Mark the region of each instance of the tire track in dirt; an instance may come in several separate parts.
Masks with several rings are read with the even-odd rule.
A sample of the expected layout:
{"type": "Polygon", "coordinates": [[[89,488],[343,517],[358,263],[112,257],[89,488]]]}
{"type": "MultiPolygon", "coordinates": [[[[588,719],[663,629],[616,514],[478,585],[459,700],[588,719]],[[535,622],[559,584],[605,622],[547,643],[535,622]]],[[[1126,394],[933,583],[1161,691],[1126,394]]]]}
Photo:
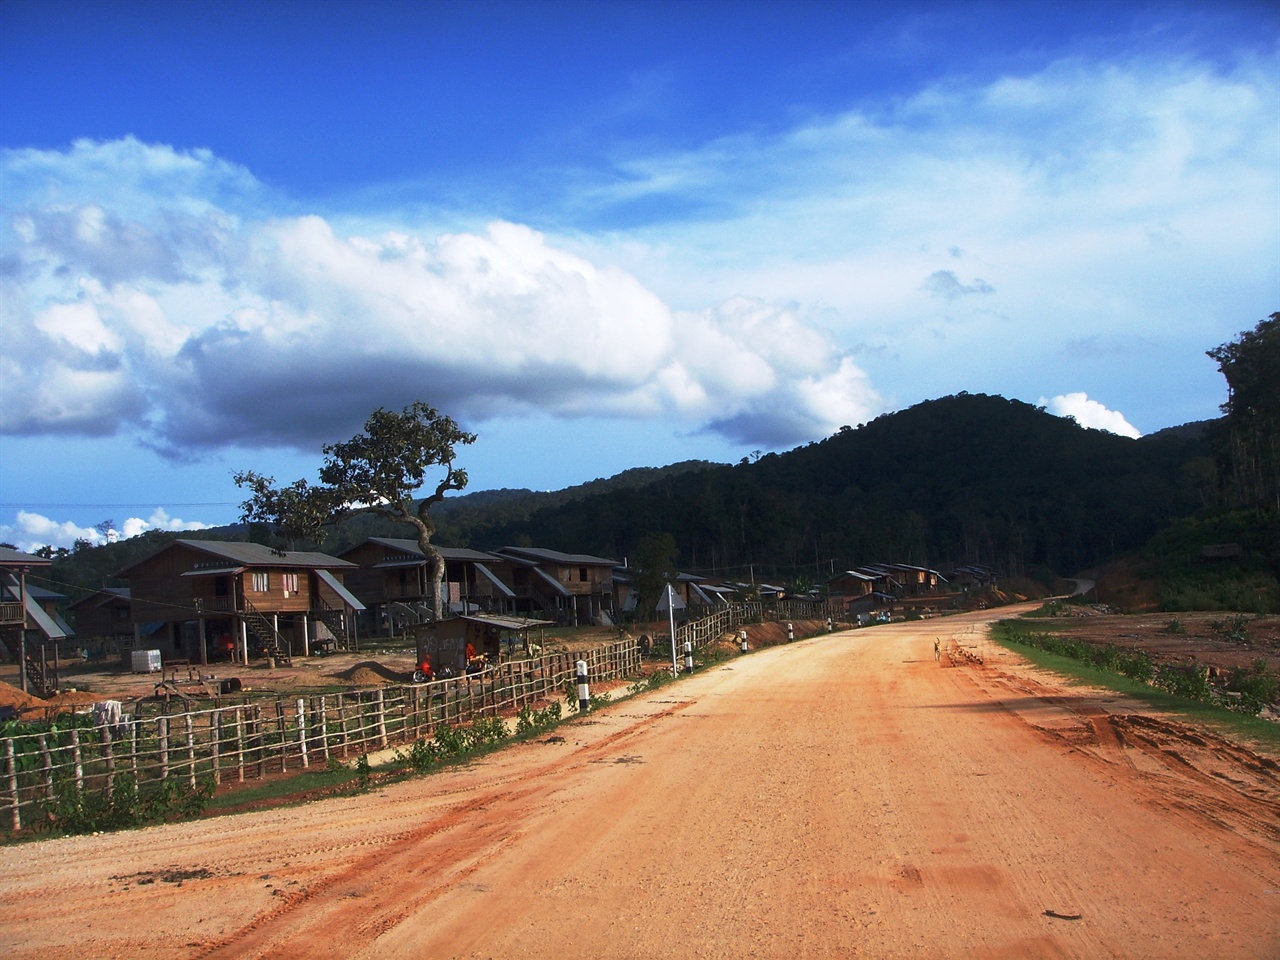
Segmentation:
{"type": "MultiPolygon", "coordinates": [[[[310,956],[348,956],[464,880],[523,833],[515,827],[526,804],[545,804],[563,787],[558,781],[567,771],[591,763],[660,722],[689,707],[694,701],[657,701],[667,708],[648,715],[627,714],[627,726],[576,747],[570,757],[517,775],[489,780],[491,789],[481,796],[463,799],[418,828],[387,838],[363,855],[299,893],[286,895],[283,903],[200,953],[200,957],[297,957],[298,942],[310,928],[323,927],[323,938],[308,937],[310,956]],[[404,890],[418,886],[418,892],[406,897],[404,890]]],[[[576,724],[580,731],[589,721],[576,724]]],[[[307,853],[336,850],[331,847],[307,853]]],[[[466,787],[451,792],[466,793],[466,787]]]]}

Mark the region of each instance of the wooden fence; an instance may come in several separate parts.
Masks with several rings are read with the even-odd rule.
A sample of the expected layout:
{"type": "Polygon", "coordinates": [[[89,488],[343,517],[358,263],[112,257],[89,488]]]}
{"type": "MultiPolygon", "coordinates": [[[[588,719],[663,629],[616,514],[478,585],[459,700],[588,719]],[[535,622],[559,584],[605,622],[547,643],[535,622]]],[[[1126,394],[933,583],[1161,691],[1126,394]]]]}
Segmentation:
{"type": "Polygon", "coordinates": [[[483,672],[416,685],[393,685],[333,694],[277,698],[168,714],[169,704],[141,703],[142,710],[115,723],[94,723],[92,715],[77,715],[69,725],[7,736],[0,747],[4,781],[0,786],[0,810],[8,809],[7,825],[16,832],[61,791],[109,795],[124,774],[141,789],[172,781],[193,788],[202,782],[241,782],[309,768],[430,737],[440,724],[454,725],[519,709],[538,701],[559,698],[576,679],[576,660],[586,660],[592,680],[610,680],[637,673],[641,663],[634,641],[620,641],[588,651],[503,663],[483,672]]]}
{"type": "MultiPolygon", "coordinates": [[[[430,737],[440,724],[454,725],[513,711],[542,700],[559,698],[576,680],[576,660],[586,660],[592,682],[624,678],[640,671],[640,652],[634,640],[622,640],[587,651],[555,654],[500,664],[483,672],[416,685],[390,685],[341,693],[249,701],[184,712],[168,712],[181,703],[145,702],[118,723],[95,724],[89,715],[74,716],[72,724],[34,733],[19,733],[2,738],[0,810],[8,809],[7,823],[16,832],[61,791],[110,794],[121,775],[128,775],[140,789],[171,781],[194,788],[202,782],[242,782],[309,768],[430,737]]],[[[767,614],[758,604],[735,604],[697,621],[682,623],[675,632],[678,651],[687,638],[695,650],[767,614]]]]}

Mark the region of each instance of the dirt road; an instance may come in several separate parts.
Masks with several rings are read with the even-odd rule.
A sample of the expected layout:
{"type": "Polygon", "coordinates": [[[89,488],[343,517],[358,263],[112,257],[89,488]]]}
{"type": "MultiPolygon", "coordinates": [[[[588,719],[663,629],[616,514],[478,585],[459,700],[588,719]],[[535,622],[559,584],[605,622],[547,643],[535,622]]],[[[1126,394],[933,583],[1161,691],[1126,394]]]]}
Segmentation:
{"type": "Polygon", "coordinates": [[[1132,703],[1066,686],[981,640],[989,613],[867,629],[767,650],[560,727],[551,737],[373,794],[127,834],[48,841],[0,850],[0,951],[6,957],[724,957],[1280,957],[1280,776],[1274,763],[1211,737],[1144,715],[1132,703]]]}

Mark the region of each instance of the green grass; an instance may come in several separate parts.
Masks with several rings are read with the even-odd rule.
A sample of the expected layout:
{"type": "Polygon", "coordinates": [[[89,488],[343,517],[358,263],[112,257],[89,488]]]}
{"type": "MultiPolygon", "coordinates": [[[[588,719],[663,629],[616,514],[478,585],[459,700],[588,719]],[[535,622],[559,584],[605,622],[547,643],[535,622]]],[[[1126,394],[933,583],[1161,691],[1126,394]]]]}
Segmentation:
{"type": "Polygon", "coordinates": [[[1280,752],[1280,723],[1227,710],[1209,703],[1183,698],[1116,673],[1096,667],[1078,660],[1006,640],[999,628],[991,636],[995,642],[1027,659],[1037,666],[1062,674],[1081,684],[1102,687],[1123,694],[1150,706],[1192,722],[1202,724],[1229,738],[1247,740],[1270,752],[1280,752]]]}

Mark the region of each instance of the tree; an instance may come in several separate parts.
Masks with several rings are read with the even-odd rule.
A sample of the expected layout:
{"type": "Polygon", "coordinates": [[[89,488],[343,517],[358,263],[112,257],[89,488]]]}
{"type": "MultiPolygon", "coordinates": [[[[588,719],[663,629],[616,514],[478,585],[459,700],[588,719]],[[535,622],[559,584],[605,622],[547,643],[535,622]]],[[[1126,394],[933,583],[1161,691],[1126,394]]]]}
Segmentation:
{"type": "Polygon", "coordinates": [[[1223,344],[1206,352],[1217,363],[1228,384],[1228,399],[1222,406],[1229,432],[1229,463],[1236,497],[1241,504],[1271,512],[1280,512],[1280,363],[1280,313],[1274,313],[1258,323],[1254,330],[1242,332],[1237,340],[1223,344]]]}
{"type": "Polygon", "coordinates": [[[419,547],[426,558],[434,619],[443,618],[442,584],[445,571],[444,559],[431,541],[437,529],[428,512],[450,492],[463,490],[469,480],[466,471],[454,467],[456,446],[474,444],[476,437],[426,403],[417,402],[396,413],[380,408],[366,420],[364,431],[348,441],[322,447],[326,459],[319,473],[320,483],[313,485],[302,479],[278,489],[273,478],[249,471],[234,474],[236,485],[250,489],[251,497],[242,503],[242,521],[273,524],[287,540],[309,539],[322,544],[326,527],[354,513],[374,513],[415,527],[419,547]],[[426,484],[428,469],[444,469],[432,494],[415,501],[412,496],[426,484]]]}
{"type": "Polygon", "coordinates": [[[638,594],[637,615],[646,619],[653,619],[659,601],[668,584],[673,584],[678,576],[675,563],[677,548],[674,538],[669,534],[646,534],[639,542],[635,557],[636,578],[635,583],[638,594]]]}

